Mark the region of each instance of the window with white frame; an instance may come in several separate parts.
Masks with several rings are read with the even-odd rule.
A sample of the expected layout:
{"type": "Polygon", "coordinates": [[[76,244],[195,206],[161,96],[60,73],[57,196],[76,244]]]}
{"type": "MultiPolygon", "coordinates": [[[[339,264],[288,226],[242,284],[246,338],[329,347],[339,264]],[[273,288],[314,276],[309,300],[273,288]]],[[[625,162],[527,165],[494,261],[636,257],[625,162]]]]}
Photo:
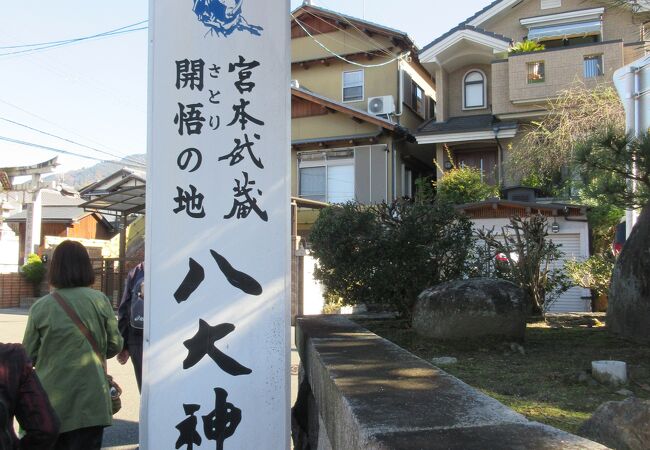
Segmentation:
{"type": "Polygon", "coordinates": [[[592,55],[584,57],[584,78],[592,78],[604,75],[603,68],[603,63],[602,54],[600,55],[592,55]]]}
{"type": "Polygon", "coordinates": [[[540,8],[543,10],[544,9],[548,9],[560,7],[562,6],[562,4],[561,0],[541,0],[540,8]]]}
{"type": "Polygon", "coordinates": [[[353,200],[355,196],[354,187],[354,160],[352,151],[339,151],[328,153],[305,153],[299,154],[299,196],[307,199],[331,203],[342,203],[353,200]]]}
{"type": "Polygon", "coordinates": [[[463,85],[463,105],[464,109],[477,108],[486,108],[486,82],[484,74],[476,69],[467,73],[464,78],[463,85]]]}
{"type": "Polygon", "coordinates": [[[362,70],[343,72],[343,93],[342,97],[344,102],[357,101],[363,100],[364,96],[364,71],[362,70]]]}

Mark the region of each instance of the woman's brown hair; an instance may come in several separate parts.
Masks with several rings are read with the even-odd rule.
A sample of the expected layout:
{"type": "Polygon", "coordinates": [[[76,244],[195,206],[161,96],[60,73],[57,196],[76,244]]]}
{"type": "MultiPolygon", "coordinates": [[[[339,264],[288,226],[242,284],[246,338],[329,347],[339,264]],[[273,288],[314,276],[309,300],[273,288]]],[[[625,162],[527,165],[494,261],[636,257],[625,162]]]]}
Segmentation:
{"type": "Polygon", "coordinates": [[[49,284],[57,288],[86,287],[93,285],[95,279],[95,275],[93,269],[87,250],[81,243],[75,241],[67,240],[59,244],[54,251],[49,268],[49,284]]]}

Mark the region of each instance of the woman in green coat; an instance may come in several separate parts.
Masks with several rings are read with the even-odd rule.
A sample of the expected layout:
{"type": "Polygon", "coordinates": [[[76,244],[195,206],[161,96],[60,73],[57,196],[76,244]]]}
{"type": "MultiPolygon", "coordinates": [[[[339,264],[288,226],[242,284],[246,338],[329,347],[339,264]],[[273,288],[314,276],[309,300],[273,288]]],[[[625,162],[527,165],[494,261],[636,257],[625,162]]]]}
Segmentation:
{"type": "MultiPolygon", "coordinates": [[[[38,376],[61,423],[60,434],[55,450],[92,450],[101,448],[104,427],[112,425],[112,410],[109,389],[102,363],[84,335],[51,293],[38,300],[30,310],[23,343],[34,364],[38,376]]],[[[49,269],[49,283],[76,314],[92,335],[106,358],[114,357],[122,349],[123,341],[118,329],[116,317],[108,299],[104,294],[89,287],[94,283],[94,272],[86,249],[78,242],[64,241],[54,250],[49,269]]]]}

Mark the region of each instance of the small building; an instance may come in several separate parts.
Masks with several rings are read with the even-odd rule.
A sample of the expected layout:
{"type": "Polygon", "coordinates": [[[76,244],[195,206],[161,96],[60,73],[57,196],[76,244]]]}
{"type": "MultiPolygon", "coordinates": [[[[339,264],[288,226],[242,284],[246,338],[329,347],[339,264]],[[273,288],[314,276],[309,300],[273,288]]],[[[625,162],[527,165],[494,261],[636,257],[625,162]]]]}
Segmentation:
{"type": "MultiPolygon", "coordinates": [[[[110,239],[115,235],[116,231],[102,215],[86,211],[79,206],[84,201],[77,196],[62,195],[59,191],[44,189],[42,193],[42,218],[41,235],[39,249],[43,248],[45,241],[45,236],[49,236],[105,240],[110,239]]],[[[24,257],[24,248],[26,228],[27,211],[23,211],[5,218],[6,222],[19,237],[19,249],[18,260],[22,261],[24,257]]]]}
{"type": "MultiPolygon", "coordinates": [[[[475,229],[493,229],[498,233],[510,224],[509,218],[514,216],[525,217],[534,214],[541,214],[549,218],[549,239],[560,246],[563,256],[556,264],[554,268],[562,268],[565,261],[574,259],[581,260],[589,257],[589,229],[586,215],[587,207],[557,203],[544,203],[494,199],[475,203],[460,205],[456,207],[472,220],[475,229]]],[[[548,312],[584,312],[591,311],[591,295],[589,290],[580,287],[574,286],[561,295],[550,308],[548,312]]]]}

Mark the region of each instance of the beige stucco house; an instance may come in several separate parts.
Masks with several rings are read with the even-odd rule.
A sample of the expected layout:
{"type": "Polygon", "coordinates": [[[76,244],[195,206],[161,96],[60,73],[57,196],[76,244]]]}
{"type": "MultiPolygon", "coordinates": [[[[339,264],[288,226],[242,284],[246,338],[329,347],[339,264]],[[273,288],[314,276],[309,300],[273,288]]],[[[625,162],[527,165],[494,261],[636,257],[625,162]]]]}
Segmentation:
{"type": "MultiPolygon", "coordinates": [[[[436,117],[422,124],[416,132],[417,142],[423,146],[423,153],[428,155],[430,145],[436,145],[436,157],[443,171],[451,167],[445,148],[449,149],[455,163],[479,168],[487,181],[502,186],[504,200],[492,200],[458,207],[472,218],[475,228],[494,228],[498,231],[508,224],[509,216],[539,213],[548,216],[551,224],[549,239],[560,245],[564,256],[555,266],[561,267],[566,259],[589,257],[589,230],[584,208],[569,205],[539,202],[533,191],[515,187],[519,180],[504,170],[510,145],[517,145],[527,129],[527,124],[547,113],[548,101],[578,82],[590,88],[602,83],[612,83],[613,71],[641,57],[649,48],[646,41],[649,29],[637,13],[629,9],[608,8],[607,2],[592,0],[497,0],[430,43],[420,51],[420,61],[433,77],[436,83],[437,105],[436,117]],[[508,48],[514,43],[532,39],[545,45],[545,51],[508,54],[508,48]]],[[[589,290],[573,286],[553,304],[550,311],[589,311],[591,307],[589,290]]]]}
{"type": "Polygon", "coordinates": [[[608,8],[606,2],[591,0],[497,0],[430,43],[419,52],[420,61],[435,79],[438,108],[436,117],[422,125],[417,132],[417,142],[423,145],[437,145],[437,159],[449,168],[444,148],[445,144],[449,147],[456,162],[480,168],[488,181],[508,186],[519,180],[507,177],[503,170],[509,144],[517,141],[525,130],[525,124],[546,113],[545,104],[578,81],[589,87],[601,83],[611,83],[614,70],[643,56],[650,47],[646,43],[650,33],[650,26],[642,21],[639,15],[630,9],[608,8]],[[543,51],[507,55],[510,44],[526,39],[541,42],[547,48],[543,51]]]}
{"type": "MultiPolygon", "coordinates": [[[[426,154],[416,142],[413,133],[424,121],[435,118],[436,96],[432,73],[425,70],[418,60],[418,50],[406,33],[315,6],[303,5],[291,13],[292,79],[292,196],[331,204],[353,200],[368,204],[412,195],[415,180],[419,175],[432,173],[435,145],[426,154]]],[[[302,209],[297,220],[299,232],[306,231],[315,218],[302,209]]]]}

